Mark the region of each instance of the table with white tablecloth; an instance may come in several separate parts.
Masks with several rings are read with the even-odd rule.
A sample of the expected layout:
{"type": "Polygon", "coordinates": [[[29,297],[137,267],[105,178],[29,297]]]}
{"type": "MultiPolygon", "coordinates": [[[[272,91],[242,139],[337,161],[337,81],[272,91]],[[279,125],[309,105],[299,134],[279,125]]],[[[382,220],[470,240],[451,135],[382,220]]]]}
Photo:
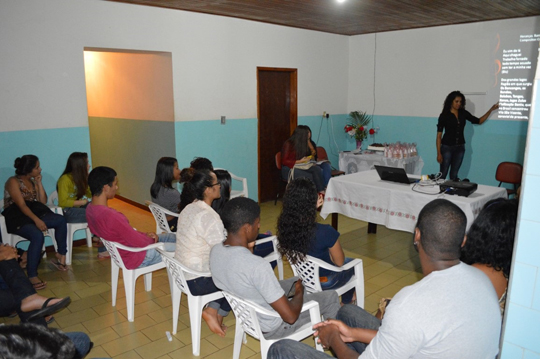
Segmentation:
{"type": "Polygon", "coordinates": [[[416,156],[399,159],[395,158],[385,158],[382,152],[369,153],[356,153],[351,151],[339,152],[339,169],[347,174],[355,173],[374,169],[373,165],[378,165],[404,168],[407,173],[416,175],[420,175],[424,164],[424,162],[420,156],[416,156]]]}
{"type": "Polygon", "coordinates": [[[428,203],[437,198],[444,198],[452,202],[462,209],[467,218],[467,230],[483,207],[489,200],[501,197],[507,198],[506,189],[498,187],[479,185],[477,190],[468,197],[444,194],[437,194],[438,185],[430,190],[436,195],[420,193],[413,191],[413,185],[382,181],[375,170],[371,170],[332,178],[329,183],[326,191],[325,200],[320,215],[325,218],[332,213],[339,213],[349,217],[384,226],[391,229],[406,231],[413,233],[421,209],[428,203]]]}

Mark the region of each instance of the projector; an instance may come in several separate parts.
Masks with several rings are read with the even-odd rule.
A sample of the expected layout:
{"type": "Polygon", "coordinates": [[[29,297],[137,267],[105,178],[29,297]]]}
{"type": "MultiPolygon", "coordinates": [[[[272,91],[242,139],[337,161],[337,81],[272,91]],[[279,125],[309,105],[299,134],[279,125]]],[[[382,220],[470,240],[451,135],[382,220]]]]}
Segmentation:
{"type": "Polygon", "coordinates": [[[476,191],[478,186],[476,183],[467,182],[459,181],[446,181],[440,185],[440,191],[451,195],[455,195],[467,197],[476,191]]]}

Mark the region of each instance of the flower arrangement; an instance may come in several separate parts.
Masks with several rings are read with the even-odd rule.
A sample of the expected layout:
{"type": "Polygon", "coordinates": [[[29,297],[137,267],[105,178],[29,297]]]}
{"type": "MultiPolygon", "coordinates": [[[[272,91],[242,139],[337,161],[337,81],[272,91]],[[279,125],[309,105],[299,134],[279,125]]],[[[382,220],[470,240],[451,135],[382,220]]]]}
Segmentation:
{"type": "MultiPolygon", "coordinates": [[[[367,126],[371,121],[373,117],[364,112],[354,111],[349,113],[350,121],[344,128],[345,132],[352,137],[353,137],[358,141],[362,141],[366,138],[368,133],[367,126]]],[[[376,132],[373,128],[369,130],[369,134],[373,135],[376,132]]]]}

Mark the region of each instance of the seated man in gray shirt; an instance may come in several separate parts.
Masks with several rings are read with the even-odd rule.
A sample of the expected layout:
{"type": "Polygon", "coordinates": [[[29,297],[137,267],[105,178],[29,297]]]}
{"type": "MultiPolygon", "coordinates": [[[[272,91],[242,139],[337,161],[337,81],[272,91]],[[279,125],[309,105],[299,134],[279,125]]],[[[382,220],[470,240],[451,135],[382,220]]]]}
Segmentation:
{"type": "Polygon", "coordinates": [[[213,247],[210,254],[210,267],[215,285],[221,289],[258,304],[267,309],[276,311],[281,317],[258,315],[262,331],[267,339],[276,339],[288,336],[310,321],[309,312],[300,313],[303,303],[312,300],[319,302],[320,312],[324,318],[335,318],[340,307],[338,295],[335,291],[327,291],[304,295],[304,289],[301,281],[294,277],[283,281],[278,281],[270,264],[263,258],[253,255],[252,251],[260,228],[260,209],[255,201],[242,197],[233,199],[226,204],[221,215],[224,226],[228,234],[224,242],[213,247]],[[289,301],[286,292],[295,284],[294,296],[289,301]]]}

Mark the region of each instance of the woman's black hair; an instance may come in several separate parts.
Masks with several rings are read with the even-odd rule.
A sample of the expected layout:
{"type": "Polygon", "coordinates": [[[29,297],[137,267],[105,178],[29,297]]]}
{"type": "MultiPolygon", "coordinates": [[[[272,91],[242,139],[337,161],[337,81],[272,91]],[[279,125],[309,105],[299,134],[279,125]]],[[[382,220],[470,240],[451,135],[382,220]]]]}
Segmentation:
{"type": "MultiPolygon", "coordinates": [[[[314,160],[317,160],[317,145],[313,140],[313,134],[309,126],[305,125],[299,125],[298,127],[306,129],[311,136],[308,136],[308,140],[311,144],[312,145],[314,150],[315,150],[315,155],[314,160]]],[[[308,151],[310,151],[309,149],[308,147],[308,151]]],[[[311,155],[311,152],[310,153],[311,155]]]]}
{"type": "Polygon", "coordinates": [[[215,199],[212,203],[212,208],[220,215],[223,208],[230,198],[231,188],[231,175],[227,170],[223,170],[219,169],[220,170],[214,170],[218,183],[220,183],[220,198],[215,199]]]}
{"type": "Polygon", "coordinates": [[[454,91],[447,95],[443,105],[443,109],[442,113],[449,113],[451,109],[452,105],[453,102],[456,97],[461,97],[462,101],[460,110],[465,109],[466,103],[466,99],[464,95],[459,91],[454,91]]]}
{"type": "Polygon", "coordinates": [[[39,160],[37,156],[29,154],[30,155],[25,155],[21,157],[16,158],[14,162],[14,166],[16,175],[21,175],[23,176],[28,174],[32,172],[36,165],[39,160]]]}
{"type": "Polygon", "coordinates": [[[314,183],[309,178],[297,178],[290,182],[287,186],[283,199],[282,211],[278,219],[277,227],[278,249],[282,255],[286,255],[293,264],[304,259],[310,248],[316,230],[317,216],[316,207],[318,198],[318,194],[314,183]]]}
{"type": "Polygon", "coordinates": [[[170,157],[163,157],[158,160],[155,174],[155,178],[150,190],[151,198],[157,198],[159,191],[161,187],[172,188],[172,183],[174,179],[174,166],[177,162],[176,158],[170,157]]]}
{"type": "Polygon", "coordinates": [[[76,199],[78,200],[85,196],[88,186],[88,154],[84,152],[72,152],[69,157],[65,169],[61,175],[71,174],[77,191],[76,195],[76,199]]]}
{"type": "Polygon", "coordinates": [[[308,126],[298,126],[294,131],[292,135],[288,140],[292,145],[296,154],[296,159],[298,160],[306,156],[312,155],[307,143],[308,143],[308,129],[305,128],[308,126]]]}
{"type": "Polygon", "coordinates": [[[187,206],[196,200],[204,200],[204,193],[207,188],[212,186],[212,180],[211,171],[205,170],[200,170],[198,171],[188,171],[184,172],[185,176],[184,178],[186,181],[183,185],[183,189],[182,189],[179,207],[179,213],[187,206]]]}
{"type": "Polygon", "coordinates": [[[518,207],[518,202],[514,199],[496,199],[486,203],[486,204],[470,228],[467,235],[467,240],[461,252],[461,261],[470,264],[484,264],[498,271],[502,271],[505,277],[509,278],[513,249],[518,207]]]}

